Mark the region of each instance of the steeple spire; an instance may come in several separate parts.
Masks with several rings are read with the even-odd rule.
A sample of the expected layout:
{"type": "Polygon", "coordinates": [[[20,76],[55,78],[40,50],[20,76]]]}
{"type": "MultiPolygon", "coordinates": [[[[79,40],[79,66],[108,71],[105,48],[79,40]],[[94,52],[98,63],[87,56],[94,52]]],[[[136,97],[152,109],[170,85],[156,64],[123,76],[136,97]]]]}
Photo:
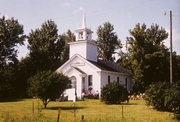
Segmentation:
{"type": "Polygon", "coordinates": [[[83,15],[83,19],[82,24],[82,28],[86,28],[86,17],[84,13],[83,15]]]}

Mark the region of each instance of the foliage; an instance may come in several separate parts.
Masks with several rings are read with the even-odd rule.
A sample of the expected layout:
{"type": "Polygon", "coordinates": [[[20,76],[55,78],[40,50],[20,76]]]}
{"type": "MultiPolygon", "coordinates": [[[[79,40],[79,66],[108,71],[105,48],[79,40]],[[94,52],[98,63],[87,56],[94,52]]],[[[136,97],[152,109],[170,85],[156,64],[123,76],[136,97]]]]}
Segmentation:
{"type": "Polygon", "coordinates": [[[115,62],[118,64],[123,67],[128,69],[131,70],[132,66],[131,68],[131,63],[129,59],[130,55],[128,52],[125,52],[121,51],[117,54],[119,55],[119,59],[115,62]]]}
{"type": "Polygon", "coordinates": [[[111,23],[107,22],[102,26],[99,26],[97,32],[98,39],[97,40],[98,50],[98,54],[99,58],[110,60],[114,60],[113,54],[117,53],[114,51],[117,49],[118,49],[122,48],[120,40],[118,40],[118,37],[114,31],[114,27],[111,23]]]}
{"type": "Polygon", "coordinates": [[[34,76],[29,79],[29,84],[28,93],[32,96],[33,96],[37,97],[41,99],[43,103],[45,108],[50,101],[51,100],[53,100],[59,97],[63,92],[69,86],[70,82],[69,78],[63,75],[64,74],[60,74],[50,71],[43,71],[34,76]]]}
{"type": "Polygon", "coordinates": [[[146,91],[146,96],[147,96],[145,100],[146,100],[147,104],[152,106],[159,110],[163,110],[170,111],[174,113],[176,119],[180,119],[180,97],[179,99],[180,93],[180,82],[175,83],[171,84],[164,82],[156,82],[158,83],[151,84],[149,88],[146,91]]]}
{"type": "Polygon", "coordinates": [[[103,101],[108,104],[118,104],[125,101],[126,100],[128,100],[128,93],[126,89],[118,83],[116,82],[112,82],[108,84],[102,88],[101,95],[102,101],[103,101]]]}
{"type": "Polygon", "coordinates": [[[24,82],[23,82],[20,80],[22,76],[20,75],[23,75],[19,72],[18,67],[19,69],[18,64],[20,63],[16,64],[10,63],[9,64],[5,66],[2,69],[0,66],[0,85],[1,83],[0,88],[0,100],[3,101],[5,100],[6,101],[8,100],[21,98],[23,97],[25,92],[24,87],[24,82]]]}
{"type": "Polygon", "coordinates": [[[166,90],[164,94],[165,94],[165,100],[164,104],[165,106],[168,110],[173,112],[175,116],[176,119],[180,120],[180,96],[179,98],[180,94],[180,81],[176,83],[174,83],[170,86],[172,87],[168,87],[170,88],[166,90]]]}
{"type": "Polygon", "coordinates": [[[154,83],[150,85],[148,89],[147,89],[145,93],[147,97],[145,98],[148,105],[154,106],[156,109],[161,110],[167,110],[164,104],[165,102],[165,96],[164,92],[168,89],[170,84],[165,82],[156,82],[158,83],[154,83]]]}
{"type": "Polygon", "coordinates": [[[173,65],[172,64],[173,73],[173,82],[177,82],[180,81],[180,55],[178,55],[174,52],[172,56],[173,60],[172,59],[173,65]]]}
{"type": "Polygon", "coordinates": [[[67,34],[63,34],[60,36],[63,41],[65,42],[64,49],[62,53],[62,61],[63,63],[67,61],[69,58],[69,44],[67,43],[75,41],[75,35],[69,30],[65,33],[67,34]]]}
{"type": "Polygon", "coordinates": [[[147,87],[153,82],[161,81],[165,81],[169,80],[169,74],[168,63],[169,55],[167,47],[164,44],[164,40],[168,38],[168,33],[161,26],[161,29],[158,25],[154,24],[149,28],[147,28],[145,24],[139,25],[141,24],[137,24],[134,29],[133,29],[129,31],[131,36],[127,38],[127,48],[129,56],[128,59],[131,65],[131,68],[134,75],[133,79],[134,83],[134,91],[137,92],[144,92],[146,88],[147,87]]]}
{"type": "Polygon", "coordinates": [[[14,94],[13,94],[15,90],[13,86],[13,80],[11,79],[14,75],[13,71],[8,68],[7,70],[7,68],[5,69],[0,68],[0,101],[1,101],[12,98],[13,96],[14,98],[14,94]]]}
{"type": "Polygon", "coordinates": [[[62,63],[61,60],[62,56],[61,54],[64,48],[63,48],[65,42],[59,37],[58,32],[57,25],[51,20],[49,20],[42,24],[42,25],[40,29],[36,29],[35,31],[32,30],[28,37],[28,41],[29,43],[28,47],[30,51],[30,56],[31,60],[33,63],[35,71],[33,72],[36,72],[44,70],[54,70],[58,68],[61,64],[62,63]]]}
{"type": "Polygon", "coordinates": [[[23,27],[23,25],[19,24],[18,20],[13,19],[15,18],[7,19],[6,20],[5,16],[1,17],[0,18],[0,67],[7,65],[9,62],[13,63],[17,63],[18,61],[16,57],[17,57],[17,49],[14,48],[19,44],[20,45],[22,45],[25,37],[23,27]]]}

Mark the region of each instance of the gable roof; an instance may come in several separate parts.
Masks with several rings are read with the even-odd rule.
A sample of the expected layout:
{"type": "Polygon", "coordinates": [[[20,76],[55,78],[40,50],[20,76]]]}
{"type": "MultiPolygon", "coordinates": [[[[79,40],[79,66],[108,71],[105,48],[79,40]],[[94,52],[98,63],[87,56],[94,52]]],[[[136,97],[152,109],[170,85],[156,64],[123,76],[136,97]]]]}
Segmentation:
{"type": "Polygon", "coordinates": [[[131,71],[127,70],[129,69],[124,68],[121,66],[111,61],[105,60],[98,60],[98,62],[90,61],[88,62],[91,62],[93,64],[97,67],[101,69],[102,70],[110,71],[115,72],[122,73],[130,75],[132,75],[131,71]]]}
{"type": "MultiPolygon", "coordinates": [[[[77,57],[83,61],[87,63],[93,67],[98,70],[102,70],[100,68],[94,65],[94,64],[87,60],[83,57],[78,54],[76,54],[73,56],[67,61],[56,70],[56,71],[60,71],[74,59],[77,57]]],[[[76,68],[76,70],[77,70],[77,69],[76,68]]]]}
{"type": "MultiPolygon", "coordinates": [[[[132,75],[131,71],[127,70],[129,69],[124,68],[121,66],[111,61],[105,60],[98,60],[98,62],[93,61],[89,60],[87,60],[81,56],[77,54],[76,54],[67,61],[60,67],[56,70],[59,71],[61,71],[63,68],[64,67],[70,63],[73,59],[77,57],[86,62],[95,68],[100,71],[101,70],[113,72],[121,73],[129,75],[132,75]]],[[[74,69],[82,74],[86,74],[85,72],[80,69],[76,67],[73,67],[74,69]]]]}
{"type": "Polygon", "coordinates": [[[82,74],[87,74],[85,72],[80,69],[76,67],[72,67],[82,74]]]}

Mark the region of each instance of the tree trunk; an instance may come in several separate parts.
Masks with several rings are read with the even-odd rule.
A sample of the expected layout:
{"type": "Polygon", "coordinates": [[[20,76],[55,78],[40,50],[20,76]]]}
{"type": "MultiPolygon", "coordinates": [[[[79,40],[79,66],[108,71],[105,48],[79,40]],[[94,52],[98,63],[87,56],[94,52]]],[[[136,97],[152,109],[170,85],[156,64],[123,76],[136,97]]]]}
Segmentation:
{"type": "Polygon", "coordinates": [[[46,109],[48,102],[48,100],[43,100],[44,109],[45,107],[46,109]]]}

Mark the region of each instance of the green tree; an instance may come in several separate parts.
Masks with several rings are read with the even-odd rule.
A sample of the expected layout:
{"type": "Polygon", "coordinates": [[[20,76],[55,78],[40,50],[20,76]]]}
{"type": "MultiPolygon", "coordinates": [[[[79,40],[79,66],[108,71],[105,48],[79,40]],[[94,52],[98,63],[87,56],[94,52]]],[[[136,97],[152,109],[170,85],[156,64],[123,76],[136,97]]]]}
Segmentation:
{"type": "Polygon", "coordinates": [[[23,25],[19,24],[18,20],[13,19],[15,18],[7,19],[6,20],[5,16],[1,17],[0,18],[0,66],[2,67],[6,65],[7,65],[8,62],[16,63],[18,62],[17,57],[17,49],[14,48],[19,44],[20,45],[22,45],[25,37],[23,27],[23,25]]]}
{"type": "Polygon", "coordinates": [[[64,90],[70,86],[70,82],[69,78],[63,75],[64,74],[60,74],[50,71],[44,71],[37,74],[29,79],[29,85],[28,92],[30,96],[35,96],[42,100],[45,109],[47,105],[51,100],[57,99],[56,98],[60,97],[60,96],[64,91],[64,90]]]}
{"type": "Polygon", "coordinates": [[[13,85],[14,85],[15,78],[12,78],[16,75],[14,75],[15,71],[14,73],[14,68],[10,67],[12,68],[6,66],[6,67],[5,69],[0,67],[0,101],[9,99],[14,98],[15,89],[13,85]]]}
{"type": "Polygon", "coordinates": [[[67,43],[75,41],[75,37],[74,33],[73,33],[69,30],[64,34],[63,34],[60,36],[63,41],[65,42],[64,49],[62,53],[62,61],[63,63],[67,61],[69,58],[69,44],[67,43]]]}
{"type": "Polygon", "coordinates": [[[128,69],[131,70],[132,66],[131,68],[131,63],[129,59],[130,56],[128,52],[125,52],[121,51],[117,54],[119,55],[119,59],[115,62],[118,64],[123,67],[128,69]]]}
{"type": "Polygon", "coordinates": [[[137,24],[134,29],[129,31],[131,36],[127,38],[127,45],[128,53],[130,54],[129,59],[130,62],[132,66],[131,70],[132,69],[134,76],[133,81],[134,79],[134,90],[137,91],[144,92],[146,87],[153,82],[161,81],[165,81],[169,80],[168,75],[169,77],[168,66],[169,66],[167,60],[169,55],[168,50],[164,44],[164,40],[168,38],[168,34],[165,30],[165,29],[159,27],[158,25],[154,24],[149,28],[147,28],[145,24],[139,25],[141,24],[137,24]]]}
{"type": "Polygon", "coordinates": [[[99,26],[97,32],[98,39],[97,40],[98,50],[98,54],[99,58],[100,58],[113,61],[114,59],[113,54],[115,54],[116,49],[118,49],[122,48],[120,40],[119,40],[117,35],[114,31],[114,27],[111,23],[107,22],[102,26],[99,26]]]}
{"type": "Polygon", "coordinates": [[[17,88],[17,84],[19,83],[17,79],[17,68],[18,63],[17,54],[17,48],[15,48],[19,45],[22,45],[25,38],[23,27],[23,25],[19,24],[18,20],[13,19],[15,18],[8,19],[3,16],[4,17],[0,17],[0,98],[1,100],[14,98],[18,96],[17,88]]]}
{"type": "Polygon", "coordinates": [[[64,49],[64,46],[65,42],[59,37],[58,32],[57,25],[51,20],[49,20],[42,24],[42,25],[40,29],[36,29],[35,31],[32,30],[28,37],[28,41],[29,43],[28,47],[30,51],[30,56],[31,60],[33,63],[36,70],[34,72],[45,70],[54,70],[58,68],[62,63],[61,58],[62,60],[62,56],[61,54],[64,49]]]}
{"type": "Polygon", "coordinates": [[[177,82],[180,81],[180,55],[177,55],[174,51],[173,56],[173,62],[172,60],[173,64],[173,82],[177,82]]]}

